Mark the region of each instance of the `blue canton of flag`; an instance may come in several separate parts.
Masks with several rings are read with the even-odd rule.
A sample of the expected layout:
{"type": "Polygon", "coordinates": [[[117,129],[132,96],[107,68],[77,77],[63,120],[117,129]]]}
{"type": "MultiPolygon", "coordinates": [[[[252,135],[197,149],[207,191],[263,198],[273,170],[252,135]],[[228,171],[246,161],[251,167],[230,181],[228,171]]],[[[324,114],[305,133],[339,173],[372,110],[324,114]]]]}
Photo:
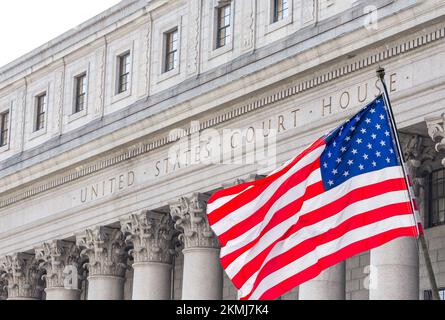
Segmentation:
{"type": "Polygon", "coordinates": [[[362,174],[383,169],[389,167],[401,165],[398,160],[396,146],[392,136],[390,120],[389,121],[388,112],[383,96],[379,96],[372,102],[365,107],[353,117],[329,134],[326,139],[326,148],[321,157],[321,170],[323,183],[327,191],[356,176],[362,174]]]}

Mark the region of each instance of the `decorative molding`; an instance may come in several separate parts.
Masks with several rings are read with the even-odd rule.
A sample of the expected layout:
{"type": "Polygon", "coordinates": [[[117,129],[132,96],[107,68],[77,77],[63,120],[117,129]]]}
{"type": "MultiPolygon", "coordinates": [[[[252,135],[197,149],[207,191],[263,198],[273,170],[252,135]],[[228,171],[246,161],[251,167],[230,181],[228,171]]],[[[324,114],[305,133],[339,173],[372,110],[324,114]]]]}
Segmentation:
{"type": "Polygon", "coordinates": [[[187,44],[188,48],[187,57],[187,75],[193,75],[198,73],[199,69],[200,37],[201,39],[201,27],[202,5],[201,0],[189,0],[188,3],[188,14],[190,26],[188,32],[188,40],[187,44]]]}
{"type": "Polygon", "coordinates": [[[77,244],[82,250],[80,254],[81,257],[87,257],[90,261],[83,266],[89,269],[89,277],[100,275],[124,277],[127,267],[127,255],[125,251],[125,244],[123,235],[120,230],[107,227],[98,226],[87,230],[84,233],[77,236],[77,244]]]}
{"type": "MultiPolygon", "coordinates": [[[[415,50],[429,44],[442,40],[445,36],[445,27],[438,30],[422,34],[397,45],[390,47],[386,47],[378,52],[361,58],[351,59],[349,63],[305,80],[299,82],[287,88],[279,90],[273,93],[245,104],[235,107],[230,110],[216,115],[204,121],[200,122],[200,130],[210,128],[265,107],[271,104],[287,99],[314,89],[367,68],[378,65],[387,60],[415,50]]],[[[0,197],[0,208],[3,208],[46,191],[56,188],[60,186],[104,169],[110,167],[160,148],[190,134],[190,128],[187,128],[181,136],[176,136],[174,140],[168,133],[164,136],[151,142],[139,144],[131,147],[119,154],[110,157],[77,167],[58,177],[43,183],[21,189],[12,195],[0,197]]]]}
{"type": "Polygon", "coordinates": [[[11,299],[19,298],[36,299],[40,299],[43,288],[42,283],[40,282],[42,274],[35,259],[34,255],[25,253],[18,253],[6,256],[0,259],[0,270],[3,270],[2,278],[6,280],[8,284],[7,288],[8,290],[8,298],[11,299]]]}
{"type": "Polygon", "coordinates": [[[256,0],[243,0],[241,4],[242,6],[242,14],[243,18],[242,25],[242,51],[246,51],[254,49],[255,35],[256,8],[256,0]]]}
{"type": "Polygon", "coordinates": [[[202,247],[219,248],[219,241],[210,227],[207,218],[206,207],[208,198],[205,194],[196,193],[189,198],[185,197],[181,197],[177,202],[170,204],[170,213],[175,223],[175,228],[182,233],[178,237],[183,243],[185,249],[191,248],[202,247]]]}
{"type": "Polygon", "coordinates": [[[158,262],[171,264],[173,256],[176,254],[176,247],[175,238],[178,232],[174,228],[174,223],[170,215],[151,211],[146,211],[139,214],[131,214],[128,218],[121,221],[121,230],[126,237],[125,242],[133,245],[133,249],[128,253],[134,257],[134,262],[158,262]]]}
{"type": "Polygon", "coordinates": [[[316,0],[303,0],[302,3],[302,20],[303,24],[314,23],[318,22],[317,21],[317,15],[318,7],[317,9],[318,1],[316,0]]]}
{"type": "MultiPolygon", "coordinates": [[[[46,271],[45,279],[47,288],[66,287],[65,282],[66,280],[70,280],[65,272],[65,268],[71,266],[72,266],[79,271],[81,265],[80,256],[80,249],[72,242],[60,240],[55,240],[50,242],[45,243],[40,247],[35,249],[35,258],[39,263],[39,268],[40,268],[46,271]]],[[[72,289],[78,289],[77,287],[72,289]]]]}
{"type": "Polygon", "coordinates": [[[63,106],[64,100],[63,95],[64,97],[64,89],[65,65],[61,70],[57,71],[56,75],[55,86],[55,107],[56,111],[55,115],[55,119],[54,123],[55,125],[54,129],[55,135],[60,135],[62,132],[63,106]]]}

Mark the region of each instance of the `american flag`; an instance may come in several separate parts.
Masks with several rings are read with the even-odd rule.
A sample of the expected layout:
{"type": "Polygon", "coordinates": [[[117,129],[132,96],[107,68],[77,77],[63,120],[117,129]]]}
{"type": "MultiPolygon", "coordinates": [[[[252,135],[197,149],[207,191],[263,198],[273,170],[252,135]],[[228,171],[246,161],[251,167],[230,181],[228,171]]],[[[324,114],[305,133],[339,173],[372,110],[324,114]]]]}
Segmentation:
{"type": "Polygon", "coordinates": [[[379,96],[355,115],[329,134],[316,141],[296,157],[268,176],[259,180],[238,185],[216,192],[209,200],[207,207],[208,220],[221,245],[221,263],[227,274],[239,291],[240,300],[275,299],[299,285],[315,277],[324,270],[354,255],[382,245],[398,237],[406,236],[418,237],[418,229],[410,199],[403,169],[399,159],[397,146],[392,133],[388,110],[383,96],[379,96]]]}

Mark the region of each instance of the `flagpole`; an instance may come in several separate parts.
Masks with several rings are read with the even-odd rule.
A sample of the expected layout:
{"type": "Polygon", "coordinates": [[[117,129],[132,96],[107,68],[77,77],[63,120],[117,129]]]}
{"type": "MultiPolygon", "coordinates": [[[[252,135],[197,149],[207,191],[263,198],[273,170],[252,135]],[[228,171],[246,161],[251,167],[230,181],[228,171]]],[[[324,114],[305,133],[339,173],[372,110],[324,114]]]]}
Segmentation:
{"type": "MultiPolygon", "coordinates": [[[[413,202],[414,197],[411,193],[410,187],[411,185],[409,182],[407,172],[405,165],[405,158],[401,147],[400,140],[396,123],[388,92],[385,80],[385,69],[380,67],[376,72],[379,79],[382,84],[384,93],[383,96],[386,101],[385,105],[386,105],[388,109],[388,113],[391,123],[391,127],[393,132],[393,136],[395,140],[399,157],[404,175],[405,181],[408,188],[408,192],[413,213],[417,228],[419,223],[415,214],[415,206],[413,202]]],[[[438,290],[437,283],[435,277],[427,244],[425,237],[423,233],[418,232],[418,241],[422,249],[428,274],[432,292],[432,300],[440,300],[438,290]]]]}

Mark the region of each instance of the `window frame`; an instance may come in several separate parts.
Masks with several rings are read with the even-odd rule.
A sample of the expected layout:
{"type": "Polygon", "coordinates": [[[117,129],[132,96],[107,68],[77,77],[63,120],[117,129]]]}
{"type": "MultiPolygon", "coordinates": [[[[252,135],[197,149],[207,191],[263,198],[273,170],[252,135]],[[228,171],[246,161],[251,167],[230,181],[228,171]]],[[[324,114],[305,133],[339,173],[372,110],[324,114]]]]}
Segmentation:
{"type": "Polygon", "coordinates": [[[72,114],[77,114],[83,112],[84,112],[87,107],[88,85],[88,75],[87,71],[86,71],[79,74],[74,77],[74,95],[73,93],[74,98],[72,114]],[[83,88],[84,86],[84,92],[81,94],[79,94],[79,79],[81,79],[82,77],[84,80],[83,88]],[[79,98],[83,96],[83,100],[82,109],[79,109],[79,98]]]}
{"type": "Polygon", "coordinates": [[[130,90],[131,86],[132,63],[132,55],[131,57],[132,52],[131,50],[127,50],[117,56],[117,66],[116,75],[117,73],[116,82],[116,95],[120,95],[124,94],[130,90]],[[126,80],[125,85],[125,90],[122,90],[123,83],[122,79],[125,77],[126,80]],[[128,71],[127,69],[125,73],[123,73],[124,69],[124,65],[127,66],[128,66],[128,71]],[[124,59],[128,59],[125,64],[123,63],[124,59]]]}
{"type": "Polygon", "coordinates": [[[47,90],[36,95],[35,96],[35,109],[34,114],[33,133],[45,131],[47,123],[46,119],[48,108],[48,95],[47,90]],[[42,97],[44,97],[44,112],[38,110],[40,109],[42,105],[40,103],[42,97]]]}
{"type": "Polygon", "coordinates": [[[276,23],[286,19],[289,17],[290,11],[290,2],[292,1],[287,0],[273,0],[273,12],[272,23],[276,23]],[[283,7],[284,1],[286,1],[287,8],[284,9],[283,7]],[[278,5],[280,1],[281,1],[281,5],[280,8],[281,10],[278,9],[278,5]],[[284,16],[283,12],[286,10],[288,15],[284,16]],[[277,16],[281,13],[281,17],[277,16]]]}
{"type": "Polygon", "coordinates": [[[163,32],[163,52],[162,69],[162,73],[165,74],[171,73],[179,67],[179,59],[180,59],[179,55],[180,39],[179,27],[175,26],[167,31],[163,32]],[[173,56],[173,67],[169,68],[169,64],[170,59],[169,59],[172,54],[173,56]],[[171,44],[176,43],[176,49],[169,49],[169,42],[173,43],[171,44]],[[169,37],[173,35],[176,32],[176,40],[169,41],[169,37]]]}
{"type": "Polygon", "coordinates": [[[287,9],[288,15],[280,20],[275,21],[275,6],[276,0],[269,0],[268,3],[268,10],[269,14],[268,23],[266,23],[265,28],[265,35],[269,35],[268,34],[285,27],[286,26],[293,23],[294,19],[293,1],[291,0],[287,0],[288,7],[287,9]]]}
{"type": "Polygon", "coordinates": [[[215,49],[219,49],[224,47],[231,43],[233,35],[232,28],[233,30],[232,23],[232,14],[233,16],[232,4],[231,2],[227,2],[215,8],[216,12],[215,16],[216,20],[216,38],[215,49]],[[225,10],[225,9],[229,9],[228,20],[229,20],[228,24],[222,24],[223,17],[225,22],[227,16],[225,10]],[[222,41],[221,34],[223,30],[225,32],[224,41],[223,45],[221,42],[222,41]],[[224,18],[222,15],[224,9],[224,18]],[[227,35],[227,30],[229,31],[229,35],[227,35]]]}
{"type": "Polygon", "coordinates": [[[9,108],[0,112],[0,149],[7,147],[9,145],[10,133],[10,125],[11,111],[9,108]],[[6,114],[8,115],[7,121],[3,121],[6,114]],[[4,133],[6,130],[6,137],[4,140],[4,133]]]}
{"type": "MultiPolygon", "coordinates": [[[[428,210],[426,220],[426,224],[428,228],[431,228],[439,226],[445,225],[445,220],[441,223],[439,223],[433,224],[434,213],[434,201],[444,197],[445,200],[445,168],[439,168],[434,170],[429,173],[428,178],[428,210]],[[444,172],[443,173],[443,177],[439,179],[441,180],[443,193],[443,197],[433,197],[434,193],[434,186],[435,184],[433,175],[440,171],[444,172]]],[[[444,214],[445,216],[445,211],[444,214]]]]}

